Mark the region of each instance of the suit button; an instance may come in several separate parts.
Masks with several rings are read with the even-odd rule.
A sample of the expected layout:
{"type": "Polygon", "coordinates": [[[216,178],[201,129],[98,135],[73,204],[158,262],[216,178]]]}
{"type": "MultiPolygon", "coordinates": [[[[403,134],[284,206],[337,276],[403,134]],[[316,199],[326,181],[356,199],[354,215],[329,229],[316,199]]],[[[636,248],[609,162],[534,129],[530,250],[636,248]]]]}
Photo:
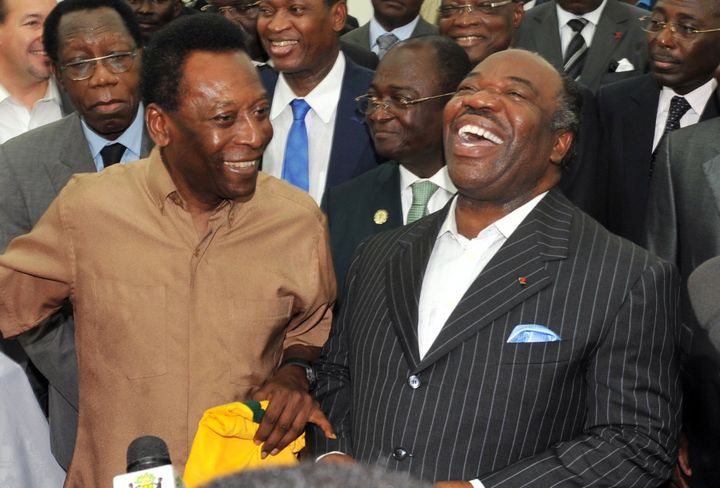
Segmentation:
{"type": "Polygon", "coordinates": [[[393,450],[392,456],[395,460],[399,461],[403,461],[407,456],[408,458],[408,452],[404,449],[402,447],[398,447],[393,450]]]}
{"type": "Polygon", "coordinates": [[[408,384],[412,389],[416,389],[421,386],[421,382],[419,378],[415,375],[413,375],[408,378],[408,384]]]}

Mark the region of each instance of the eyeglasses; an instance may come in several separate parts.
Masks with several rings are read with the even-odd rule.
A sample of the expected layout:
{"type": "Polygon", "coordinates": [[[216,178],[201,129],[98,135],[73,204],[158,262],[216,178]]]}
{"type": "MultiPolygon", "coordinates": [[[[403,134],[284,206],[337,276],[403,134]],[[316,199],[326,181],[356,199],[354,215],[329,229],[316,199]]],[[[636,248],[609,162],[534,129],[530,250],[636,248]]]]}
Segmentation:
{"type": "Polygon", "coordinates": [[[235,14],[243,16],[257,16],[259,10],[260,0],[248,4],[244,4],[241,2],[237,2],[232,5],[224,6],[217,6],[209,4],[201,7],[201,11],[209,13],[215,13],[225,15],[233,15],[235,14]]]}
{"type": "Polygon", "coordinates": [[[126,72],[130,69],[137,54],[137,49],[131,51],[115,53],[104,56],[83,60],[68,63],[60,67],[60,70],[66,74],[71,80],[80,81],[87,79],[93,76],[97,63],[101,61],[106,68],[114,74],[126,72]]]}
{"type": "Polygon", "coordinates": [[[661,21],[651,16],[644,16],[639,18],[643,30],[648,33],[657,34],[661,32],[667,27],[670,29],[671,33],[681,38],[687,39],[699,34],[720,31],[720,28],[704,29],[696,29],[687,25],[670,22],[661,21]]]}
{"type": "Polygon", "coordinates": [[[477,4],[444,5],[439,7],[438,11],[441,18],[446,19],[460,16],[464,12],[470,14],[474,12],[479,12],[483,14],[492,15],[496,13],[496,8],[513,3],[514,0],[503,0],[498,2],[488,2],[477,4]]]}
{"type": "Polygon", "coordinates": [[[357,110],[364,115],[369,115],[380,108],[389,113],[397,115],[403,112],[413,105],[427,101],[444,97],[452,96],[456,92],[449,92],[438,95],[414,99],[392,96],[387,100],[383,100],[368,94],[359,96],[355,100],[357,104],[357,110]]]}

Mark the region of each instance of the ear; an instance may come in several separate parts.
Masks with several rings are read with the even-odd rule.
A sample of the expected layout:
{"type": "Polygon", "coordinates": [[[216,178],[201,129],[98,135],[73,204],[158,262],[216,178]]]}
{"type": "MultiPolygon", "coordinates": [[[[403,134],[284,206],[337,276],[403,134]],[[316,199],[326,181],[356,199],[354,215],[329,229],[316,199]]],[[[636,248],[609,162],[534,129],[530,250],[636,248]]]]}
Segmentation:
{"type": "Polygon", "coordinates": [[[514,2],[515,8],[513,12],[513,30],[517,30],[520,26],[524,17],[525,9],[524,11],[523,3],[519,1],[514,2]]]}
{"type": "Polygon", "coordinates": [[[177,17],[181,15],[182,11],[183,4],[182,0],[176,0],[175,5],[174,12],[174,16],[177,17]]]}
{"type": "Polygon", "coordinates": [[[148,132],[155,144],[161,148],[169,145],[171,138],[172,127],[173,122],[167,113],[162,108],[152,102],[145,108],[145,121],[148,132]]]}
{"type": "Polygon", "coordinates": [[[331,6],[331,23],[334,31],[340,33],[344,27],[347,19],[347,5],[345,0],[338,0],[335,4],[331,6]]]}
{"type": "Polygon", "coordinates": [[[550,155],[550,161],[554,164],[559,166],[564,157],[570,149],[573,141],[573,134],[570,132],[562,132],[556,135],[556,140],[553,146],[552,151],[550,155]]]}

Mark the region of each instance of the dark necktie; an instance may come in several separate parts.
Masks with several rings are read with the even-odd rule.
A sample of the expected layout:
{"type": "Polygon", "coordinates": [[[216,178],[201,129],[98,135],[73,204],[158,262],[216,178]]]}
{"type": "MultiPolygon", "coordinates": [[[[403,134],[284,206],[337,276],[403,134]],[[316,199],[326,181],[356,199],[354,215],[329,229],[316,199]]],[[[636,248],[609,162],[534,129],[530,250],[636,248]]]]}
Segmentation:
{"type": "Polygon", "coordinates": [[[382,59],[385,54],[399,41],[398,37],[391,33],[384,33],[377,38],[378,52],[378,58],[382,59]]]}
{"type": "Polygon", "coordinates": [[[114,164],[119,163],[126,149],[124,145],[120,143],[114,143],[105,146],[100,152],[103,162],[104,168],[114,164]]]}
{"type": "Polygon", "coordinates": [[[651,157],[650,172],[649,174],[651,177],[653,173],[658,150],[668,133],[680,128],[680,121],[681,119],[691,107],[685,98],[681,96],[676,95],[672,97],[668,114],[663,133],[651,157]]]}
{"type": "Polygon", "coordinates": [[[303,99],[295,99],[291,102],[291,106],[293,113],[293,122],[289,131],[286,146],[283,164],[282,175],[282,179],[306,191],[309,191],[308,148],[308,136],[305,121],[305,117],[310,108],[309,104],[303,99]]]}
{"type": "Polygon", "coordinates": [[[563,70],[572,79],[577,80],[581,75],[588,48],[582,33],[583,28],[587,25],[588,20],[583,18],[575,18],[568,21],[568,24],[575,33],[568,46],[565,55],[563,63],[563,70]]]}

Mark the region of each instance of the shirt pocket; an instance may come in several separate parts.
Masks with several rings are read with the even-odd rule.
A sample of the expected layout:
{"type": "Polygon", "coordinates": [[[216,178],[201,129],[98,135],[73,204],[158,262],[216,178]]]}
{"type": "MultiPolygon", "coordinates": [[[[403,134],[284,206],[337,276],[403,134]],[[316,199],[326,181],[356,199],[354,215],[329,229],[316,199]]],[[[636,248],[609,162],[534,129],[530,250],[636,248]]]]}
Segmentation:
{"type": "Polygon", "coordinates": [[[241,299],[233,301],[231,309],[230,344],[230,350],[232,357],[230,363],[231,383],[238,384],[260,386],[268,377],[279,362],[282,355],[284,339],[292,309],[293,299],[290,295],[273,299],[241,299]]]}
{"type": "Polygon", "coordinates": [[[98,352],[109,368],[119,371],[130,379],[148,378],[167,374],[166,290],[164,286],[127,283],[109,280],[96,280],[94,295],[95,321],[98,331],[97,340],[98,352]]]}

